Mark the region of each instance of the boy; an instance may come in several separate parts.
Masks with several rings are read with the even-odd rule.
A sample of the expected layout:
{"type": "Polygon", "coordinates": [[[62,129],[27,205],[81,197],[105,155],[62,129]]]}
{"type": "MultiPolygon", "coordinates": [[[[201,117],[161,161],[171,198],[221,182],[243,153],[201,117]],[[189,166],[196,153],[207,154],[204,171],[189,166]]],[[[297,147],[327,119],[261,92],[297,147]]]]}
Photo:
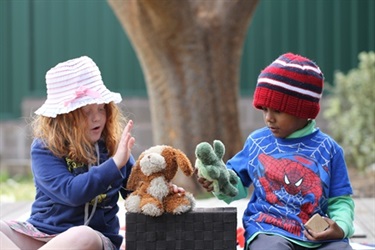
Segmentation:
{"type": "Polygon", "coordinates": [[[243,149],[227,162],[227,168],[235,171],[238,177],[237,188],[239,192],[236,197],[228,197],[212,189],[214,185],[201,175],[198,180],[207,191],[213,191],[218,198],[228,203],[232,201],[246,197],[248,187],[253,183],[254,191],[243,216],[243,224],[245,229],[246,249],[256,250],[261,249],[352,249],[347,240],[353,233],[354,202],[351,197],[352,190],[347,171],[342,148],[328,135],[320,131],[315,125],[315,119],[319,112],[320,108],[319,102],[322,94],[324,77],[318,66],[307,58],[290,53],[282,55],[263,70],[259,76],[254,95],[253,104],[255,108],[262,110],[266,127],[257,130],[250,134],[246,141],[243,149]],[[328,228],[321,232],[315,231],[303,225],[315,214],[320,214],[328,224],[328,228]]]}

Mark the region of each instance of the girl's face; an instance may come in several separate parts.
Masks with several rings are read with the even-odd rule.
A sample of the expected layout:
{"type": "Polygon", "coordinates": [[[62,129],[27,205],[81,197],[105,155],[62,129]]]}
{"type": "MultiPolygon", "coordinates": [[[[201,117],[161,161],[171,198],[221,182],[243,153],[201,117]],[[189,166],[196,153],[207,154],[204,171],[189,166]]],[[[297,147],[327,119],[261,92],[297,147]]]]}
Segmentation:
{"type": "Polygon", "coordinates": [[[275,137],[281,138],[285,138],[292,134],[294,132],[298,130],[303,128],[308,122],[308,120],[303,118],[299,118],[295,116],[282,112],[272,109],[265,107],[262,108],[264,121],[266,125],[270,130],[275,137]]]}
{"type": "Polygon", "coordinates": [[[100,138],[103,130],[105,126],[107,117],[106,113],[105,104],[93,104],[82,107],[83,114],[84,114],[87,122],[87,126],[86,135],[93,144],[97,142],[100,138]]]}

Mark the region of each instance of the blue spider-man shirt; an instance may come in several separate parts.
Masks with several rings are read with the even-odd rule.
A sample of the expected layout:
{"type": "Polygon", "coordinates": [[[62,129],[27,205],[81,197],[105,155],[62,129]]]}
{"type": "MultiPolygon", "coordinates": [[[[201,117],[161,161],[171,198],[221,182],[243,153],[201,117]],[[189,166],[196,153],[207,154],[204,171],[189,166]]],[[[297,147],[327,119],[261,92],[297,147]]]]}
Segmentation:
{"type": "Polygon", "coordinates": [[[303,225],[313,214],[318,213],[322,215],[326,215],[328,204],[328,199],[353,194],[349,179],[342,149],[331,137],[325,134],[318,129],[309,135],[300,138],[284,139],[274,137],[268,128],[263,128],[254,132],[248,137],[242,150],[227,162],[227,167],[234,170],[238,175],[243,185],[248,188],[253,183],[254,191],[243,217],[243,222],[245,229],[245,239],[251,239],[260,233],[276,234],[299,241],[308,241],[303,233],[303,225]]]}

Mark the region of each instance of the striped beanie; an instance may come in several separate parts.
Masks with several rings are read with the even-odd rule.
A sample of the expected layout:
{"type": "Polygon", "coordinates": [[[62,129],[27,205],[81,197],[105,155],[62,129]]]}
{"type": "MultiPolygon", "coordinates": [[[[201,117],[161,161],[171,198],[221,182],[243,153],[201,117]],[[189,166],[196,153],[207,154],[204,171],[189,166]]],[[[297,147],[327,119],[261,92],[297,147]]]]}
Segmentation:
{"type": "Polygon", "coordinates": [[[312,61],[304,57],[290,53],[287,53],[282,55],[263,70],[259,75],[256,88],[254,93],[253,104],[258,110],[264,107],[270,108],[293,115],[300,118],[313,119],[318,115],[320,108],[319,102],[322,95],[324,78],[323,74],[317,65],[312,61]]]}
{"type": "Polygon", "coordinates": [[[58,64],[47,72],[46,75],[47,99],[43,105],[35,112],[36,114],[48,117],[55,117],[60,114],[68,113],[84,106],[91,104],[100,104],[112,102],[119,103],[122,99],[120,94],[109,91],[105,86],[102,80],[101,74],[98,67],[92,59],[86,56],[78,57],[58,64]]]}

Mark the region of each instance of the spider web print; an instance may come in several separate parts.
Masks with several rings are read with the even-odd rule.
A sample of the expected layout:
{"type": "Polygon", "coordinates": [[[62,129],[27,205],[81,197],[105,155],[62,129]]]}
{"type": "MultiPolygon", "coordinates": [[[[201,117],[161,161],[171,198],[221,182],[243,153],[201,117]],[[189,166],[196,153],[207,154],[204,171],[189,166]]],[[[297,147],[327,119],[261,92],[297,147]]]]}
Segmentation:
{"type": "Polygon", "coordinates": [[[267,136],[256,138],[248,138],[253,141],[252,146],[249,150],[249,159],[251,159],[249,163],[250,165],[254,166],[254,161],[257,161],[257,156],[262,153],[269,155],[292,152],[299,154],[302,154],[308,157],[315,159],[319,159],[320,165],[327,166],[331,161],[332,155],[336,154],[336,149],[331,139],[330,138],[318,133],[312,140],[307,141],[308,144],[303,142],[289,143],[284,143],[279,140],[275,139],[271,133],[267,136]]]}
{"type": "Polygon", "coordinates": [[[255,193],[257,202],[251,204],[248,208],[254,216],[248,217],[248,223],[254,225],[263,231],[276,232],[282,229],[286,230],[291,237],[304,238],[302,231],[303,225],[313,213],[317,212],[321,213],[326,210],[328,196],[331,195],[330,184],[331,179],[330,175],[332,168],[337,168],[340,172],[341,167],[345,165],[340,148],[333,139],[318,130],[310,136],[299,139],[280,139],[276,138],[267,130],[260,130],[248,138],[246,147],[248,159],[249,174],[253,173],[253,181],[255,188],[255,193]]]}

